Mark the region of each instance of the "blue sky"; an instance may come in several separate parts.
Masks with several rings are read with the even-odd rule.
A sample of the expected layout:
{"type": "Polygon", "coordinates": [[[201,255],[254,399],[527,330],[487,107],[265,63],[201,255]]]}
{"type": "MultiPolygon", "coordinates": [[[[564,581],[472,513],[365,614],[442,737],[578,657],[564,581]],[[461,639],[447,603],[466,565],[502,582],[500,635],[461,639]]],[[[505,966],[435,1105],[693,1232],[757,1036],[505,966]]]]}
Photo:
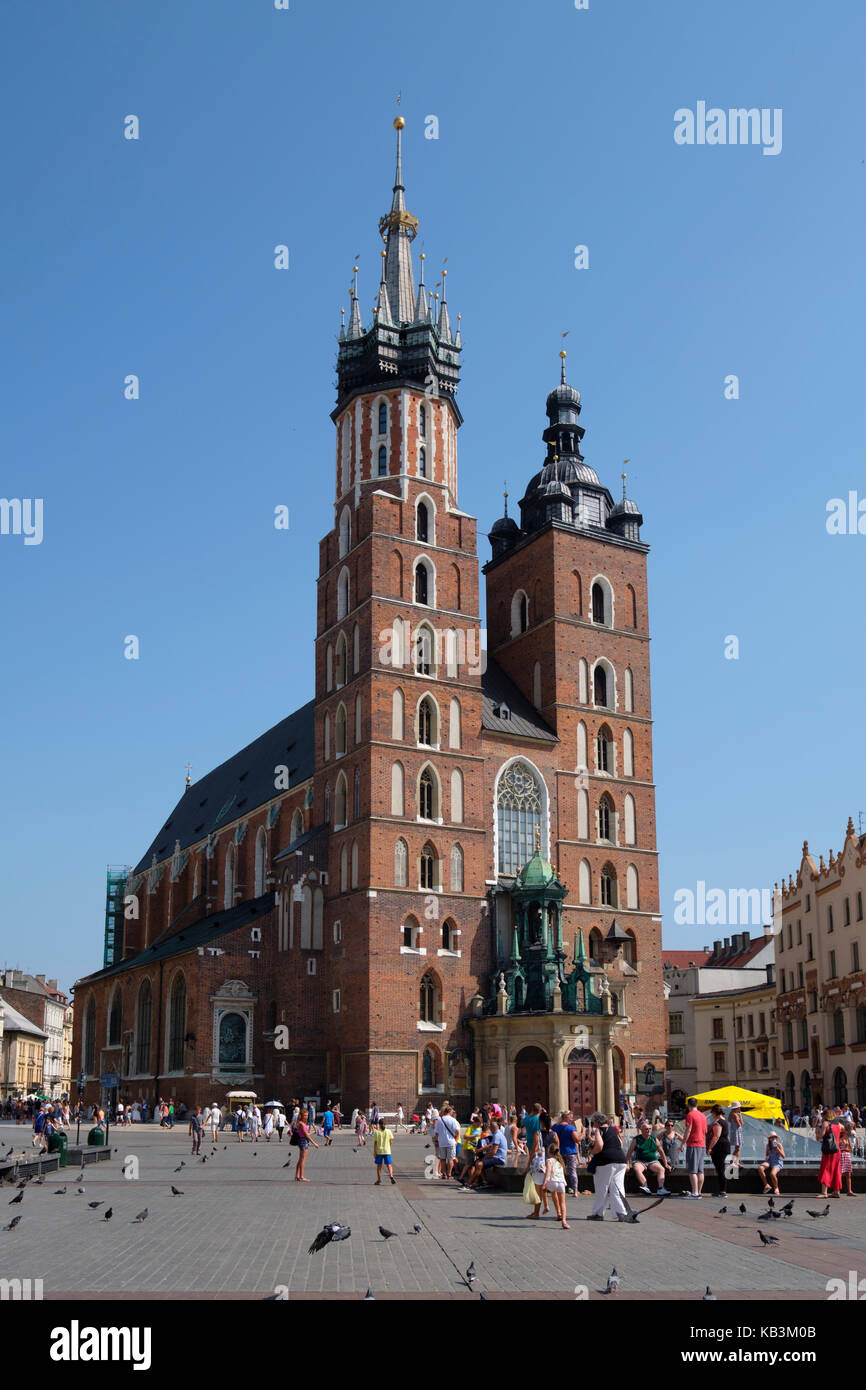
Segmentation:
{"type": "Polygon", "coordinates": [[[107,0],[50,7],[9,0],[2,17],[4,133],[2,494],[45,501],[42,545],[0,535],[3,765],[0,850],[0,957],[69,984],[101,963],[105,864],[137,861],[182,790],[186,761],[197,778],[311,696],[317,542],[331,524],[335,338],[356,252],[366,313],[378,282],[377,220],[390,203],[396,92],[402,90],[407,195],[433,272],[448,256],[450,309],[464,315],[460,499],[484,533],[500,511],[504,478],[516,501],[543,456],[544,398],[557,376],[560,334],[568,329],[569,377],[583,392],[584,456],[615,492],[624,457],[649,544],[657,812],[666,945],[700,945],[714,930],[673,926],[673,895],[682,886],[761,887],[796,869],[804,836],[816,851],[839,847],[848,813],[866,812],[860,721],[866,666],[859,614],[866,536],[826,534],[827,500],[866,489],[861,408],[865,143],[861,96],[866,12],[858,0],[821,5],[731,0],[724,6],[556,1],[421,5],[294,1],[286,13],[264,0],[107,0]],[[674,144],[674,111],[697,105],[783,109],[783,149],[674,144]],[[291,531],[273,530],[273,508],[290,505],[291,531]],[[140,375],[141,399],[123,400],[126,374],[140,375]],[[290,246],[290,270],[273,269],[275,244],[290,246]],[[139,636],[141,660],[124,660],[125,635],[139,636]],[[126,115],[139,115],[141,139],[122,138],[126,115]],[[739,660],[724,659],[726,635],[740,638],[739,660]],[[577,244],[589,246],[589,269],[573,268],[577,244]],[[739,400],[724,399],[729,373],[740,377],[739,400]],[[424,139],[424,118],[438,116],[439,139],[424,139]]]}

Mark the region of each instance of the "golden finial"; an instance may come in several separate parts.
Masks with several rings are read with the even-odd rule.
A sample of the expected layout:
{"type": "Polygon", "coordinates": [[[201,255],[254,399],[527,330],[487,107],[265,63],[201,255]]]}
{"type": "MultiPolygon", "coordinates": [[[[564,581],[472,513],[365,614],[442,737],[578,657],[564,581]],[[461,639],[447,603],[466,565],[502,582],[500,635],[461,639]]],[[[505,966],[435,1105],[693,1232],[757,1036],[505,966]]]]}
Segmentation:
{"type": "Polygon", "coordinates": [[[191,783],[191,764],[187,763],[186,766],[186,776],[185,783],[186,787],[189,787],[191,783]]]}
{"type": "Polygon", "coordinates": [[[561,359],[565,359],[567,357],[567,353],[564,349],[560,351],[559,355],[561,359]]]}
{"type": "Polygon", "coordinates": [[[535,832],[536,852],[540,852],[540,846],[541,834],[540,827],[536,825],[535,832]]]}
{"type": "Polygon", "coordinates": [[[402,130],[405,126],[405,119],[401,116],[397,116],[393,122],[393,126],[395,130],[402,130]]]}
{"type": "Polygon", "coordinates": [[[422,251],[420,254],[420,259],[425,261],[426,257],[426,253],[422,251]]]}

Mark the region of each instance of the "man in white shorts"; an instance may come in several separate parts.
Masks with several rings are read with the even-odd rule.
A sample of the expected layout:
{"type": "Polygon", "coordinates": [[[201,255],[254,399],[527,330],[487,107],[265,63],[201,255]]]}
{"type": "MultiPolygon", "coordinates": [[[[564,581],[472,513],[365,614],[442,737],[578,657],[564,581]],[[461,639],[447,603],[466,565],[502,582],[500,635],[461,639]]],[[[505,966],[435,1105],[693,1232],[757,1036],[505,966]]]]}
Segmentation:
{"type": "Polygon", "coordinates": [[[441,1178],[447,1179],[451,1177],[456,1155],[456,1147],[460,1132],[460,1127],[454,1116],[450,1107],[445,1105],[435,1124],[434,1136],[438,1158],[441,1178]]]}
{"type": "Polygon", "coordinates": [[[212,1103],[210,1110],[209,1123],[213,1146],[215,1147],[217,1143],[217,1137],[221,1127],[222,1117],[220,1108],[216,1103],[212,1103]]]}

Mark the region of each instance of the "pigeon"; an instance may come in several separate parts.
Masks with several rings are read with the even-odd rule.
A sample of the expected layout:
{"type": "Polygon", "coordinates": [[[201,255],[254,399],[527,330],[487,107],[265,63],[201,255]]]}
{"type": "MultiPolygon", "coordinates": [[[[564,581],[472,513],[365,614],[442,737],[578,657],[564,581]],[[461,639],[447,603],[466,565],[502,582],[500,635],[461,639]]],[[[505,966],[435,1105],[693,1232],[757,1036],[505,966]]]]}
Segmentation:
{"type": "Polygon", "coordinates": [[[467,1283],[470,1287],[476,1278],[474,1263],[474,1261],[472,1261],[466,1271],[465,1277],[467,1283]]]}
{"type": "Polygon", "coordinates": [[[782,1217],[790,1218],[793,1214],[793,1198],[781,1210],[782,1217]]]}
{"type": "Polygon", "coordinates": [[[21,1189],[16,1196],[12,1198],[8,1205],[17,1204],[22,1202],[24,1193],[21,1189]]]}
{"type": "Polygon", "coordinates": [[[148,1210],[149,1209],[145,1208],[134,1218],[134,1222],[131,1224],[141,1224],[147,1219],[148,1215],[148,1210]]]}
{"type": "Polygon", "coordinates": [[[112,1217],[113,1213],[113,1209],[109,1207],[104,1215],[104,1220],[109,1221],[112,1217]]]}
{"type": "Polygon", "coordinates": [[[54,1195],[65,1195],[67,1190],[65,1186],[63,1188],[55,1190],[54,1195]]]}
{"type": "Polygon", "coordinates": [[[253,1157],[256,1157],[257,1155],[257,1151],[254,1150],[253,1153],[253,1157]]]}
{"type": "Polygon", "coordinates": [[[183,1191],[179,1190],[173,1185],[171,1185],[171,1192],[173,1196],[179,1196],[184,1195],[183,1191]]]}
{"type": "Polygon", "coordinates": [[[413,1230],[416,1235],[420,1235],[422,1232],[422,1226],[416,1223],[413,1227],[413,1230]]]}
{"type": "Polygon", "coordinates": [[[201,1159],[202,1164],[205,1164],[207,1161],[207,1157],[203,1156],[201,1159]]]}
{"type": "Polygon", "coordinates": [[[77,1195],[84,1195],[86,1190],[84,1187],[78,1187],[77,1191],[77,1195]]]}
{"type": "Polygon", "coordinates": [[[397,1234],[380,1225],[378,1228],[380,1234],[386,1242],[397,1234]]]}
{"type": "Polygon", "coordinates": [[[95,1210],[99,1207],[105,1203],[102,1201],[96,1201],[88,1203],[88,1207],[95,1210]]]}
{"type": "Polygon", "coordinates": [[[374,1296],[371,1288],[368,1287],[363,1301],[374,1301],[374,1296]]]}
{"type": "Polygon", "coordinates": [[[757,1220],[760,1221],[768,1221],[774,1218],[775,1213],[771,1210],[768,1210],[758,1215],[757,1220]]]}
{"type": "Polygon", "coordinates": [[[719,1210],[718,1215],[723,1215],[727,1214],[727,1206],[725,1205],[719,1210]]]}
{"type": "Polygon", "coordinates": [[[620,1285],[620,1276],[614,1267],[607,1281],[606,1293],[611,1294],[615,1294],[619,1291],[620,1285]]]}
{"type": "Polygon", "coordinates": [[[16,1215],[8,1225],[4,1229],[7,1231],[11,1231],[17,1228],[21,1220],[21,1215],[16,1215]]]}
{"type": "Polygon", "coordinates": [[[227,1144],[224,1144],[223,1147],[224,1150],[228,1149],[227,1148],[227,1144]]]}
{"type": "Polygon", "coordinates": [[[284,1163],[281,1167],[286,1168],[290,1167],[291,1163],[291,1158],[290,1156],[286,1163],[284,1163]]]}
{"type": "Polygon", "coordinates": [[[351,1230],[349,1226],[338,1223],[333,1223],[324,1227],[314,1240],[308,1250],[308,1254],[312,1254],[322,1250],[331,1242],[345,1240],[351,1236],[351,1230]]]}
{"type": "Polygon", "coordinates": [[[775,1205],[773,1196],[772,1195],[768,1197],[768,1206],[772,1209],[775,1205]]]}
{"type": "Polygon", "coordinates": [[[702,1297],[702,1301],[717,1301],[716,1295],[712,1292],[710,1286],[708,1285],[704,1294],[702,1297]]]}
{"type": "Polygon", "coordinates": [[[179,1173],[185,1165],[182,1162],[181,1165],[174,1170],[175,1173],[179,1173]]]}
{"type": "MultiPolygon", "coordinates": [[[[618,1221],[628,1224],[639,1224],[639,1217],[638,1213],[629,1207],[628,1214],[618,1216],[618,1221]]],[[[641,1210],[641,1215],[645,1213],[664,1202],[664,1196],[651,1203],[641,1210]]]]}
{"type": "Polygon", "coordinates": [[[739,1212],[742,1214],[747,1214],[747,1207],[742,1202],[739,1207],[739,1212]]]}
{"type": "Polygon", "coordinates": [[[45,1180],[44,1176],[38,1176],[40,1177],[33,1179],[34,1185],[44,1185],[45,1180]]]}
{"type": "Polygon", "coordinates": [[[810,1209],[807,1209],[807,1215],[814,1219],[822,1218],[828,1216],[830,1211],[830,1204],[828,1202],[823,1211],[814,1211],[810,1209]]]}
{"type": "Polygon", "coordinates": [[[764,1246],[767,1246],[778,1242],[778,1238],[773,1236],[768,1236],[762,1231],[758,1233],[761,1241],[764,1246]]]}

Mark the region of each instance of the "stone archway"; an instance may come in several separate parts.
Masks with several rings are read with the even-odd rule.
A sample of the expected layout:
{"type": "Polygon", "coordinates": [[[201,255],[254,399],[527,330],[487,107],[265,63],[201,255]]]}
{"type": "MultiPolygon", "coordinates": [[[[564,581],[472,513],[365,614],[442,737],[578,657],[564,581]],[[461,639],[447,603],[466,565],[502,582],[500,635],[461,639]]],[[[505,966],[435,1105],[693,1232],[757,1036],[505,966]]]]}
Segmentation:
{"type": "Polygon", "coordinates": [[[522,1104],[530,1112],[535,1102],[540,1102],[545,1108],[549,1108],[549,1071],[547,1057],[540,1047],[527,1046],[522,1048],[515,1058],[514,1066],[515,1086],[515,1102],[519,1108],[522,1104]]]}
{"type": "Polygon", "coordinates": [[[589,1048],[573,1048],[567,1059],[568,1083],[568,1106],[576,1117],[590,1117],[597,1107],[596,1058],[589,1048]]]}

